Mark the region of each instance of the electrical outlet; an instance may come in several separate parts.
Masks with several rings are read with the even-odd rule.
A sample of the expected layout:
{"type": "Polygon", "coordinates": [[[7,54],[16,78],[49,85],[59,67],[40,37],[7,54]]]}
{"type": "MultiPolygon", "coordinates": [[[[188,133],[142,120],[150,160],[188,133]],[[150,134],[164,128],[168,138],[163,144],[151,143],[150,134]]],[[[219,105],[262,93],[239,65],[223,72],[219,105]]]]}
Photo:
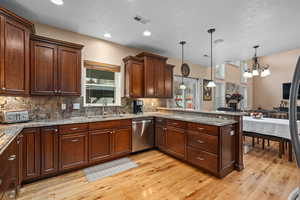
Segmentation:
{"type": "Polygon", "coordinates": [[[61,104],[61,110],[66,110],[66,104],[61,104]]]}
{"type": "Polygon", "coordinates": [[[74,111],[75,110],[79,110],[80,108],[80,103],[74,103],[73,106],[74,111]]]}

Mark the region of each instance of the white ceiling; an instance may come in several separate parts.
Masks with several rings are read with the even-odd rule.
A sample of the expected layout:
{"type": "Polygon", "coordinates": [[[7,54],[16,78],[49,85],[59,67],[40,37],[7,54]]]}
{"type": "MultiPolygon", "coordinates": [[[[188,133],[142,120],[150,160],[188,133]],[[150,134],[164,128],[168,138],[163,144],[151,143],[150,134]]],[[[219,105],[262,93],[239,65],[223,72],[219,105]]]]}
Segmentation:
{"type": "Polygon", "coordinates": [[[258,44],[262,46],[258,51],[258,55],[268,55],[273,53],[292,49],[300,47],[300,0],[294,0],[171,0],[64,0],[64,6],[56,6],[48,0],[1,0],[1,5],[31,20],[98,38],[105,39],[102,34],[109,32],[113,37],[108,40],[127,46],[139,48],[170,57],[180,58],[180,47],[178,43],[181,40],[186,40],[185,53],[186,60],[205,66],[209,65],[209,59],[202,56],[209,53],[209,36],[206,30],[212,27],[216,28],[214,39],[224,38],[224,42],[214,45],[214,51],[215,63],[221,63],[227,60],[234,61],[253,57],[253,45],[258,44]],[[134,15],[140,15],[150,20],[149,24],[143,25],[133,20],[134,15]],[[145,37],[141,34],[148,28],[152,33],[152,37],[145,37]]]}

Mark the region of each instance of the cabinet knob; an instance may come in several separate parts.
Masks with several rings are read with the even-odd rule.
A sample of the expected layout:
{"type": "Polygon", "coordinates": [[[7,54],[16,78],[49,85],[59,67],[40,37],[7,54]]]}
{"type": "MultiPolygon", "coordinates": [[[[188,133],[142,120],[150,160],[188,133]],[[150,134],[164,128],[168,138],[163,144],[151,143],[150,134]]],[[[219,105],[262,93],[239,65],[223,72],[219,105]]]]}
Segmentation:
{"type": "Polygon", "coordinates": [[[202,161],[206,159],[199,157],[198,157],[195,159],[202,161]]]}
{"type": "Polygon", "coordinates": [[[231,130],[230,132],[230,136],[234,136],[235,135],[235,131],[231,130]]]}
{"type": "Polygon", "coordinates": [[[12,155],[10,156],[9,156],[8,160],[10,161],[14,161],[16,159],[16,155],[12,155]]]}

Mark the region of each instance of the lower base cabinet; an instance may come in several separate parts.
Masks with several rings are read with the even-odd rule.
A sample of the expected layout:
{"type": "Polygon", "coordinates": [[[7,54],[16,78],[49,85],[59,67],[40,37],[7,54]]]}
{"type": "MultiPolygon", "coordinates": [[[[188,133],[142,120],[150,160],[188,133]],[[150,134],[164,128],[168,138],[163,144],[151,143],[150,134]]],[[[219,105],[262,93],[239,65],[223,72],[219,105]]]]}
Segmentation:
{"type": "Polygon", "coordinates": [[[45,127],[41,128],[41,175],[44,176],[57,173],[58,171],[58,127],[54,126],[52,127],[45,127]]]}
{"type": "Polygon", "coordinates": [[[123,128],[117,129],[112,132],[114,133],[113,136],[114,141],[113,150],[114,148],[113,154],[116,156],[122,154],[129,154],[131,151],[131,140],[132,142],[131,135],[131,127],[127,127],[123,128]]]}
{"type": "Polygon", "coordinates": [[[85,133],[68,134],[59,136],[59,161],[60,165],[59,166],[59,170],[66,170],[80,167],[84,166],[88,164],[88,133],[83,132],[85,133]]]}
{"type": "Polygon", "coordinates": [[[113,135],[112,137],[113,131],[111,130],[97,130],[95,131],[89,131],[89,162],[92,163],[98,162],[111,157],[112,151],[113,151],[112,147],[113,135]]]}
{"type": "Polygon", "coordinates": [[[181,158],[185,158],[186,152],[186,139],[185,130],[173,127],[168,126],[166,131],[165,134],[166,134],[165,138],[165,142],[166,150],[168,151],[175,156],[181,158]]]}

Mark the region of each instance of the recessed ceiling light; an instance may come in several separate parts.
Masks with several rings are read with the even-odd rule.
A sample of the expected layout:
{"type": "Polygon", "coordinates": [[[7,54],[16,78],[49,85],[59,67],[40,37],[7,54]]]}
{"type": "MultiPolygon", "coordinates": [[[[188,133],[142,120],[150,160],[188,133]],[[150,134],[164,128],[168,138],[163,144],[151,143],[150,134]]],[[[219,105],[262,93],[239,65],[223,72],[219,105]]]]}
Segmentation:
{"type": "Polygon", "coordinates": [[[151,32],[149,30],[145,30],[143,33],[143,35],[147,37],[151,36],[151,32]]]}
{"type": "Polygon", "coordinates": [[[51,2],[57,5],[63,5],[64,1],[63,3],[63,0],[51,0],[51,2]]]}
{"type": "Polygon", "coordinates": [[[109,38],[111,38],[112,37],[110,33],[106,33],[105,32],[104,37],[109,38]]]}

